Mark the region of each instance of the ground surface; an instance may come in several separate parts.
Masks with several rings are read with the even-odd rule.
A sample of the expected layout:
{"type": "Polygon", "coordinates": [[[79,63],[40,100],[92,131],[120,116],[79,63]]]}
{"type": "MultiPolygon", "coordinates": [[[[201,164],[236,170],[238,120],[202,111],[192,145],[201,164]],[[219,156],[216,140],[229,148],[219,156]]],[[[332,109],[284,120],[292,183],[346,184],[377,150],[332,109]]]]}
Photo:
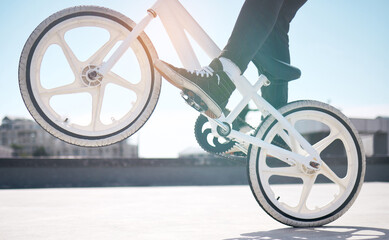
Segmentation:
{"type": "Polygon", "coordinates": [[[136,240],[151,239],[161,239],[165,240],[180,239],[188,240],[211,239],[237,239],[242,240],[265,239],[389,239],[389,183],[365,183],[358,199],[348,212],[338,220],[322,228],[304,229],[291,228],[277,222],[268,216],[258,205],[254,199],[248,186],[173,187],[141,187],[44,189],[0,190],[0,240],[41,239],[92,239],[96,240],[117,239],[132,239],[136,240]]]}

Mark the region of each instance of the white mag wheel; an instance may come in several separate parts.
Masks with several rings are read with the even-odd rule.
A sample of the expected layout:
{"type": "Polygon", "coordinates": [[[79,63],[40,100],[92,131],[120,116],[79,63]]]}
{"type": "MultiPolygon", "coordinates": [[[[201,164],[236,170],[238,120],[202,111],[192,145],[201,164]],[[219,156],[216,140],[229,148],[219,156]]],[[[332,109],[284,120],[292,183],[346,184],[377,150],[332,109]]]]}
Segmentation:
{"type": "Polygon", "coordinates": [[[54,14],[45,20],[36,28],[27,41],[21,55],[19,69],[19,83],[22,96],[27,107],[34,119],[46,130],[53,135],[69,143],[84,146],[102,146],[112,144],[130,136],[143,126],[153,111],[159,96],[161,84],[161,77],[158,72],[154,70],[153,61],[158,58],[154,47],[144,32],[137,38],[112,70],[103,76],[96,75],[94,70],[108,59],[133,28],[136,24],[125,16],[112,10],[100,7],[90,6],[81,6],[65,9],[54,14]]]}
{"type": "MultiPolygon", "coordinates": [[[[333,221],[346,212],[353,203],[357,196],[363,183],[365,172],[365,156],[361,141],[355,129],[349,120],[341,112],[326,104],[314,101],[297,101],[289,104],[279,110],[288,121],[302,134],[320,155],[324,163],[318,172],[312,172],[300,165],[291,166],[268,154],[266,149],[250,146],[248,157],[248,173],[251,190],[260,206],[273,218],[285,224],[296,227],[307,227],[320,226],[333,221]]],[[[257,130],[255,136],[269,143],[274,144],[302,155],[308,155],[293,137],[289,136],[287,131],[283,129],[275,118],[269,115],[257,130]]]]}

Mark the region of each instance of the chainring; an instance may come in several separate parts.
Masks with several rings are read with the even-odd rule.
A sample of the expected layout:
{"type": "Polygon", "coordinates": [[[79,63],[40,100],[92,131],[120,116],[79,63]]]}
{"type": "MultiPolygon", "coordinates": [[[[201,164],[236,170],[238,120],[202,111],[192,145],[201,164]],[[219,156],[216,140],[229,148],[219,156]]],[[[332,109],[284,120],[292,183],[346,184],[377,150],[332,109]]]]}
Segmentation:
{"type": "Polygon", "coordinates": [[[212,130],[211,128],[206,126],[208,122],[208,120],[205,116],[201,115],[197,118],[195,125],[194,131],[196,139],[199,145],[206,151],[210,153],[217,154],[221,154],[226,152],[232,149],[232,148],[236,143],[235,141],[222,137],[217,137],[212,134],[212,130]]]}

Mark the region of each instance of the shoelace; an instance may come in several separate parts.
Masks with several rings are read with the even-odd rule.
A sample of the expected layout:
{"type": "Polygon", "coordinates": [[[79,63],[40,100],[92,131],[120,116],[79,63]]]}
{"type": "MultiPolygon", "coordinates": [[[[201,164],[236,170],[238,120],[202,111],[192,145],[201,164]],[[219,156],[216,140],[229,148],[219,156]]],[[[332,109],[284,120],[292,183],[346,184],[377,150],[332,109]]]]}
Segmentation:
{"type": "MultiPolygon", "coordinates": [[[[214,72],[214,70],[208,66],[203,67],[202,69],[198,70],[187,70],[188,72],[192,74],[196,74],[196,76],[199,76],[204,77],[204,76],[208,78],[208,77],[212,77],[214,72]]],[[[216,74],[218,81],[218,86],[220,83],[220,78],[218,74],[216,74]]]]}

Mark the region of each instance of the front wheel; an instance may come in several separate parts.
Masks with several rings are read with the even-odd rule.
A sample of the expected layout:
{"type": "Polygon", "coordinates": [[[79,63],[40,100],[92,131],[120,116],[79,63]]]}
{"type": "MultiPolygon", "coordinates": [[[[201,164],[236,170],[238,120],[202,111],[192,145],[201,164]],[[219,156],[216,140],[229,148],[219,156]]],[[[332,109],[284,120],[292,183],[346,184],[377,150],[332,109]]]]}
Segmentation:
{"type": "Polygon", "coordinates": [[[128,137],[136,132],[147,120],[155,108],[159,96],[161,84],[161,77],[158,72],[154,70],[153,63],[158,57],[151,42],[145,33],[141,33],[115,66],[104,76],[96,75],[96,70],[115,50],[135,26],[134,22],[122,14],[106,8],[91,6],[81,6],[65,9],[54,14],[45,20],[36,28],[27,41],[21,55],[19,67],[19,85],[24,102],[33,117],[43,128],[56,137],[73,144],[83,146],[102,146],[112,144],[128,137]]]}
{"type": "MultiPolygon", "coordinates": [[[[341,112],[326,104],[314,101],[297,101],[289,104],[279,110],[284,117],[300,132],[320,155],[323,161],[321,168],[317,171],[311,171],[298,164],[291,166],[268,154],[266,149],[250,146],[248,156],[248,172],[251,189],[258,203],[271,217],[284,224],[297,227],[309,227],[320,226],[331,222],[343,215],[351,206],[355,200],[361,188],[365,173],[365,156],[361,141],[356,130],[350,121],[341,112]]],[[[293,137],[292,138],[274,117],[268,116],[257,130],[255,136],[267,142],[302,155],[308,155],[293,137]]]]}

